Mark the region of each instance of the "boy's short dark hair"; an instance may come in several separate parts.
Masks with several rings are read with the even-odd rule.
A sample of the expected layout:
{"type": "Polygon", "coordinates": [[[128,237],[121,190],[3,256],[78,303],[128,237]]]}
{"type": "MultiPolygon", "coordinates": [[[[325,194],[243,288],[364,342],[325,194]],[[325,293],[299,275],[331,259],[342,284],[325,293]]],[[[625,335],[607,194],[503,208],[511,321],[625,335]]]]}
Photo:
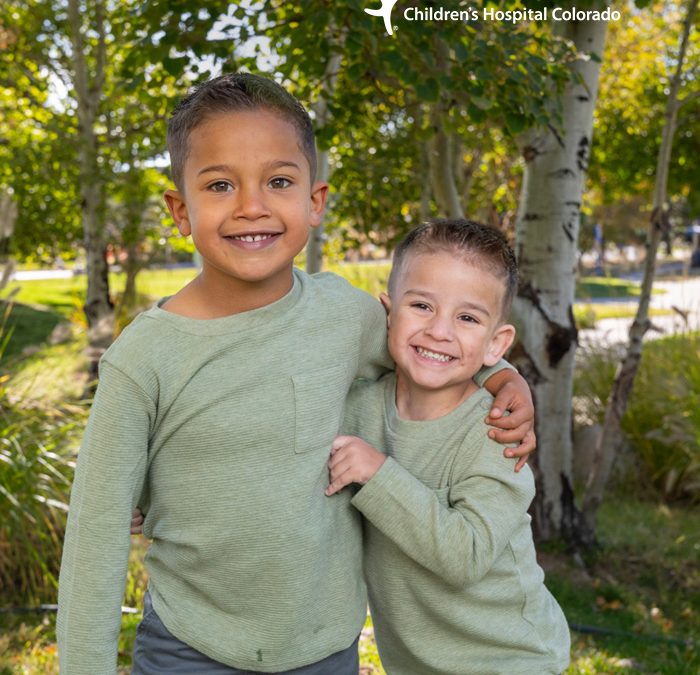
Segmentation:
{"type": "Polygon", "coordinates": [[[316,153],[313,127],[307,112],[300,102],[282,87],[271,79],[248,73],[224,74],[197,86],[175,107],[168,122],[167,143],[170,155],[172,179],[178,189],[182,191],[184,167],[189,151],[189,138],[192,131],[198,126],[212,117],[219,114],[257,110],[268,110],[276,113],[296,127],[300,148],[309,162],[312,182],[316,173],[316,153]]]}
{"type": "Polygon", "coordinates": [[[410,232],[399,244],[393,253],[393,264],[388,283],[389,294],[392,295],[408,254],[447,252],[462,256],[468,262],[489,272],[503,281],[505,289],[500,318],[505,319],[509,314],[518,281],[517,265],[515,256],[504,234],[496,228],[467,219],[436,219],[421,225],[410,232]]]}

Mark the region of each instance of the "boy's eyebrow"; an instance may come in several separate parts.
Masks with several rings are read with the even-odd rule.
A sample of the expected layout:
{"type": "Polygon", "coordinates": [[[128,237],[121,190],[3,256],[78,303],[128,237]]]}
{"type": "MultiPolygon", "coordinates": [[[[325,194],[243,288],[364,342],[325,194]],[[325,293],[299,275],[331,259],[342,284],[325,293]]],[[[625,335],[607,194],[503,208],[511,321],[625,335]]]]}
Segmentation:
{"type": "MultiPolygon", "coordinates": [[[[227,173],[232,171],[232,167],[230,165],[222,164],[217,164],[204,167],[198,171],[197,176],[212,172],[215,173],[227,173]]],[[[264,169],[277,169],[287,167],[291,167],[301,171],[300,165],[292,160],[275,160],[266,165],[264,169]]]]}
{"type": "MultiPolygon", "coordinates": [[[[490,318],[490,313],[484,305],[468,301],[464,301],[460,306],[464,308],[478,311],[490,318]]],[[[405,295],[415,295],[425,297],[434,301],[435,296],[428,291],[417,289],[409,289],[405,291],[405,295]]]]}

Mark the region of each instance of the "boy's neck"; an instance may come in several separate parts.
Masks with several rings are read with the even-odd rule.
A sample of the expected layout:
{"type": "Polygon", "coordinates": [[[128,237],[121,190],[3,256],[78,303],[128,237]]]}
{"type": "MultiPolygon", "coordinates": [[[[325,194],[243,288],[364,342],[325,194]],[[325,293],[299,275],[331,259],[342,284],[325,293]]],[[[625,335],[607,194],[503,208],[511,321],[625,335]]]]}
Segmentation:
{"type": "Polygon", "coordinates": [[[164,304],[162,309],[190,318],[203,320],[220,318],[260,308],[271,304],[279,300],[291,291],[294,281],[292,268],[290,264],[289,274],[275,279],[273,284],[267,281],[251,283],[225,275],[222,275],[215,270],[205,268],[190,282],[164,304]]]}
{"type": "Polygon", "coordinates": [[[436,390],[425,389],[416,385],[401,373],[397,371],[396,376],[396,405],[399,417],[406,420],[421,421],[438,419],[450,413],[460,405],[479,389],[475,382],[471,379],[463,383],[459,386],[436,390]]]}

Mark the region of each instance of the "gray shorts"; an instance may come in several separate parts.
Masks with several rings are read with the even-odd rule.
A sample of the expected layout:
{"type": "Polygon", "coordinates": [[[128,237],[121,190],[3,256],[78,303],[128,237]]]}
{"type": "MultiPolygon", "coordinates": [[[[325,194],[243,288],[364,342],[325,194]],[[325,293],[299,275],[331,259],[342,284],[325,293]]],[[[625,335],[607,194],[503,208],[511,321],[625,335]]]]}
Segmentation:
{"type": "MultiPolygon", "coordinates": [[[[179,640],[169,632],[153,608],[150,594],[146,593],[144,597],[144,606],[143,619],[138,625],[133,654],[132,675],[197,675],[201,673],[208,675],[249,675],[257,671],[240,670],[215,661],[179,640]]],[[[316,663],[291,670],[284,671],[284,675],[359,675],[358,637],[351,646],[316,663]]]]}

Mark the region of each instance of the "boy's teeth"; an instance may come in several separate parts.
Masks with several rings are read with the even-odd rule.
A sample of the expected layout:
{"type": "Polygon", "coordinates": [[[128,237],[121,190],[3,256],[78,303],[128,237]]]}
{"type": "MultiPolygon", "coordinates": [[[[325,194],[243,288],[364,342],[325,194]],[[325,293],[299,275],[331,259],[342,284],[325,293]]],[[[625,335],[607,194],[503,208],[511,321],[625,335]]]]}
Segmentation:
{"type": "Polygon", "coordinates": [[[261,241],[270,238],[271,235],[267,234],[260,234],[256,235],[246,235],[234,236],[233,239],[234,239],[251,243],[261,241]]]}
{"type": "Polygon", "coordinates": [[[453,360],[451,356],[430,351],[421,347],[416,348],[420,355],[429,358],[443,362],[447,362],[453,360]]]}

